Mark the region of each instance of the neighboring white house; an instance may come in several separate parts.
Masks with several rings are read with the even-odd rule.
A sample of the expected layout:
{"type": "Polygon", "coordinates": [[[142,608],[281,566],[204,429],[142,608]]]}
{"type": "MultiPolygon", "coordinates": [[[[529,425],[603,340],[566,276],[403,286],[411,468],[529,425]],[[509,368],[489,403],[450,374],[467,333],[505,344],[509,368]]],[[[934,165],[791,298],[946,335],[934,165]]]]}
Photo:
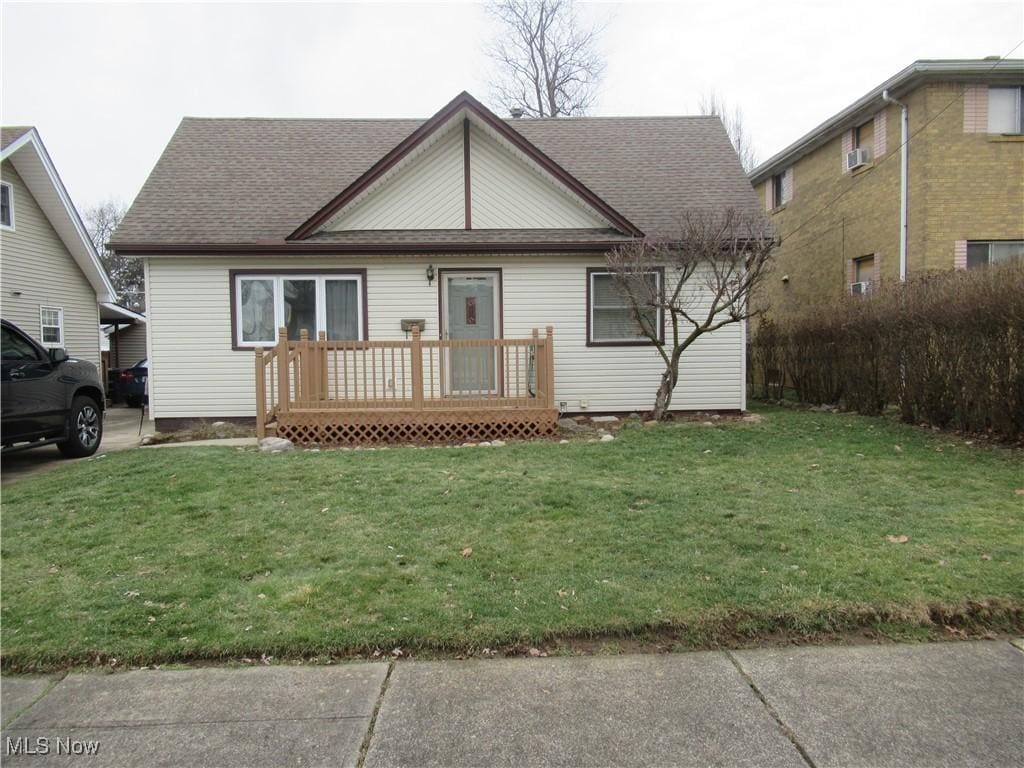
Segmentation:
{"type": "MultiPolygon", "coordinates": [[[[566,412],[625,412],[650,409],[663,367],[655,348],[645,343],[603,268],[606,251],[633,238],[667,236],[684,210],[734,208],[755,216],[760,207],[720,121],[715,117],[500,119],[464,92],[428,120],[183,119],[108,247],[120,253],[145,259],[152,415],[161,429],[195,419],[252,418],[255,411],[254,348],[273,346],[280,325],[295,339],[302,328],[330,339],[404,340],[413,321],[422,326],[424,339],[528,337],[534,328],[554,327],[554,399],[566,412]]],[[[683,374],[673,400],[675,410],[735,410],[745,408],[744,327],[736,323],[704,337],[683,356],[683,374]]]]}
{"type": "Polygon", "coordinates": [[[65,348],[69,355],[101,365],[98,324],[105,319],[99,303],[115,301],[115,293],[83,224],[35,128],[29,127],[3,127],[0,134],[0,306],[3,318],[14,323],[49,348],[65,348]]]}
{"type": "Polygon", "coordinates": [[[147,357],[148,351],[148,327],[145,315],[120,305],[107,304],[100,307],[106,317],[115,319],[109,319],[100,326],[101,337],[100,341],[102,354],[108,369],[121,369],[133,366],[147,357]]]}

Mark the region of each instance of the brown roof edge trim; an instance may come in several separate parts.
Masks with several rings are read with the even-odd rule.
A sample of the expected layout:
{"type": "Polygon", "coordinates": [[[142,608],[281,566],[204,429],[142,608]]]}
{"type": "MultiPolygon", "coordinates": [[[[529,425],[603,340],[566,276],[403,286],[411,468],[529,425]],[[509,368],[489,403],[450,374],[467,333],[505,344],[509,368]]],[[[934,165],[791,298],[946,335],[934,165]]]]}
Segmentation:
{"type": "Polygon", "coordinates": [[[385,155],[367,171],[286,238],[290,241],[304,239],[325,223],[345,205],[386,172],[461,109],[465,108],[470,110],[595,208],[624,233],[635,236],[643,236],[643,232],[530,142],[500,119],[484,105],[467,92],[463,91],[385,155]]]}
{"type": "Polygon", "coordinates": [[[602,253],[621,245],[626,241],[565,242],[479,243],[466,242],[454,243],[406,243],[362,244],[291,242],[276,244],[182,244],[164,243],[158,244],[132,243],[108,245],[109,249],[120,255],[144,257],[153,256],[201,254],[206,255],[299,255],[303,254],[346,255],[385,255],[455,254],[468,253],[480,254],[525,253],[552,254],[567,252],[602,253]]]}

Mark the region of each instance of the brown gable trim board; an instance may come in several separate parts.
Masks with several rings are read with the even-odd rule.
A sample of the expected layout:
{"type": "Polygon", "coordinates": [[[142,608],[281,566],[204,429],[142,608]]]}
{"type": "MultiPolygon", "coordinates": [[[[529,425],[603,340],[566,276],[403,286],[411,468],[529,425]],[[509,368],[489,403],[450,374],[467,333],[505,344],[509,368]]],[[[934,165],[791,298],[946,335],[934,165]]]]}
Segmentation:
{"type": "Polygon", "coordinates": [[[643,236],[642,232],[628,220],[499,118],[467,92],[463,91],[390,151],[366,172],[286,238],[290,241],[303,239],[311,235],[370,185],[461,110],[467,109],[563,183],[597,210],[622,232],[635,236],[643,236]]]}
{"type": "Polygon", "coordinates": [[[472,230],[471,180],[470,157],[470,123],[467,117],[463,122],[464,172],[464,184],[465,230],[472,230]]]}
{"type": "Polygon", "coordinates": [[[367,244],[347,244],[335,242],[297,242],[262,244],[229,243],[225,244],[164,244],[128,243],[108,246],[119,255],[140,257],[182,255],[291,255],[310,254],[348,256],[379,255],[461,254],[468,253],[483,255],[526,253],[577,253],[602,254],[623,244],[624,240],[585,242],[513,242],[505,243],[483,242],[422,242],[367,244]]]}

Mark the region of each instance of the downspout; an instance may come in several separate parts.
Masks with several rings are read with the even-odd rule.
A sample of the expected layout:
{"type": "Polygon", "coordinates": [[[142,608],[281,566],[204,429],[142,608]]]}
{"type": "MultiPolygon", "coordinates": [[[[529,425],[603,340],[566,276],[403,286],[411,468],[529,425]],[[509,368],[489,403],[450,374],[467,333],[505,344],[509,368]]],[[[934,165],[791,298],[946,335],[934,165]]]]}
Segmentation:
{"type": "Polygon", "coordinates": [[[907,277],[908,214],[908,149],[909,121],[908,108],[906,104],[891,97],[887,88],[882,93],[883,101],[901,107],[901,137],[900,142],[901,164],[900,187],[900,243],[899,276],[900,282],[905,282],[907,277]]]}

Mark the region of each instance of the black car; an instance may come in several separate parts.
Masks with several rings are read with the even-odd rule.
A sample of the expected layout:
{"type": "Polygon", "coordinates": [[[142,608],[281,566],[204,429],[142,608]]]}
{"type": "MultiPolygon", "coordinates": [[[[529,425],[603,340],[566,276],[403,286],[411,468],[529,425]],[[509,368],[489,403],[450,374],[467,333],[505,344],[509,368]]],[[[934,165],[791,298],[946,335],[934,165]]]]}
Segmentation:
{"type": "Polygon", "coordinates": [[[2,320],[1,325],[0,363],[2,367],[2,420],[0,424],[0,438],[3,453],[55,443],[65,457],[82,457],[92,455],[99,447],[102,437],[104,398],[102,384],[96,367],[90,362],[69,358],[64,349],[46,349],[12,323],[2,320]]]}
{"type": "Polygon", "coordinates": [[[134,408],[140,407],[146,400],[146,385],[148,374],[148,358],[139,361],[134,365],[121,371],[118,377],[118,384],[122,396],[128,406],[134,408]]]}

